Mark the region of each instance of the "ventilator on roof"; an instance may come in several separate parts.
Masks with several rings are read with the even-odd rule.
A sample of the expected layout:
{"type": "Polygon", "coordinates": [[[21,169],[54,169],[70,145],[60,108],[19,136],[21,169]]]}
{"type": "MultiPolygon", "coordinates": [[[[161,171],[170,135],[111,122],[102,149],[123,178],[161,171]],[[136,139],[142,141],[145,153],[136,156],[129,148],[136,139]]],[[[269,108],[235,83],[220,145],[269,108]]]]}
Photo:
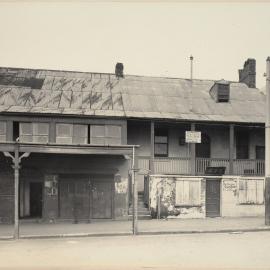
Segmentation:
{"type": "Polygon", "coordinates": [[[228,82],[223,79],[219,81],[216,81],[212,87],[211,88],[209,92],[212,98],[217,102],[229,102],[230,92],[230,83],[228,82]]]}

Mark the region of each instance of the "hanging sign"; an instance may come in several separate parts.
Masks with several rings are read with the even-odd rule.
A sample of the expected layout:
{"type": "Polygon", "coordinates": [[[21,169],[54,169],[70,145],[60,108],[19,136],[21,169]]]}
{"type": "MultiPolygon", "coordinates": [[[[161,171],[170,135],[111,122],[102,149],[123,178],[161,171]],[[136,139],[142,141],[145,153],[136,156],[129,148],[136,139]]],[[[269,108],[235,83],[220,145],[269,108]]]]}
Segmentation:
{"type": "Polygon", "coordinates": [[[199,131],[186,131],[185,134],[185,142],[188,143],[201,143],[201,132],[199,131]]]}

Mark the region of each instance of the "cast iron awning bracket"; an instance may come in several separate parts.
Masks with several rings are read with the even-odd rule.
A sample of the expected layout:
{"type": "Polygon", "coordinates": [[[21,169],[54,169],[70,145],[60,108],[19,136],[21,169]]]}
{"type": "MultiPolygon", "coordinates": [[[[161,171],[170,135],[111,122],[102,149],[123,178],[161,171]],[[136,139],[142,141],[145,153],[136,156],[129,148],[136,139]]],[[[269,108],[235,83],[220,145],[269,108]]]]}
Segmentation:
{"type": "MultiPolygon", "coordinates": [[[[20,164],[22,159],[25,158],[29,157],[30,155],[30,153],[28,152],[23,153],[21,156],[18,157],[18,165],[20,164]]],[[[16,163],[15,160],[15,156],[14,156],[9,152],[3,152],[4,154],[4,156],[9,157],[11,158],[13,163],[15,164],[16,163]]]]}

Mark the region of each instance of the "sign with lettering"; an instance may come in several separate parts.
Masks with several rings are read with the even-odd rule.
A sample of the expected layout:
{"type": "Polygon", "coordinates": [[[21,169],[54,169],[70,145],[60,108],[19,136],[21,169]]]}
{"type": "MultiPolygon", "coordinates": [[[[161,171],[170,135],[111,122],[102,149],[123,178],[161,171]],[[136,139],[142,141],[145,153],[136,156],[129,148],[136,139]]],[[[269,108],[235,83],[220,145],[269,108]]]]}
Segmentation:
{"type": "Polygon", "coordinates": [[[201,132],[197,131],[186,131],[185,134],[185,142],[188,143],[201,143],[201,132]]]}
{"type": "Polygon", "coordinates": [[[227,179],[229,180],[224,180],[223,182],[223,186],[224,190],[229,191],[233,191],[237,189],[237,181],[232,179],[227,179]]]}

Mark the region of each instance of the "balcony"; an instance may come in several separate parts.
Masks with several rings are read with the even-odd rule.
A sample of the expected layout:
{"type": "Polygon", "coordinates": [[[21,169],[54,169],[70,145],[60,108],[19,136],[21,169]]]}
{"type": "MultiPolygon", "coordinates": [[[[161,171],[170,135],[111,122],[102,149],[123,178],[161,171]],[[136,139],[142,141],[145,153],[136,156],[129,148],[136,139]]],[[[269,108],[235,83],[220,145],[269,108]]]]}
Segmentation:
{"type": "MultiPolygon", "coordinates": [[[[154,159],[153,163],[154,171],[150,173],[161,174],[174,174],[191,175],[191,163],[190,158],[181,157],[181,158],[170,157],[160,158],[160,157],[154,159]]],[[[232,163],[233,165],[233,175],[248,175],[261,176],[265,174],[265,161],[257,159],[234,159],[232,163]]],[[[196,175],[203,175],[207,167],[226,167],[225,175],[230,174],[229,168],[230,164],[229,159],[217,158],[196,158],[195,163],[195,169],[196,175]]],[[[138,168],[145,170],[150,170],[150,157],[138,157],[138,168]]]]}

